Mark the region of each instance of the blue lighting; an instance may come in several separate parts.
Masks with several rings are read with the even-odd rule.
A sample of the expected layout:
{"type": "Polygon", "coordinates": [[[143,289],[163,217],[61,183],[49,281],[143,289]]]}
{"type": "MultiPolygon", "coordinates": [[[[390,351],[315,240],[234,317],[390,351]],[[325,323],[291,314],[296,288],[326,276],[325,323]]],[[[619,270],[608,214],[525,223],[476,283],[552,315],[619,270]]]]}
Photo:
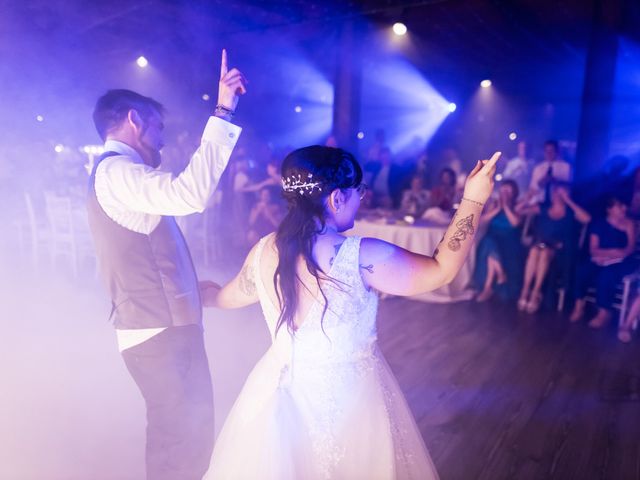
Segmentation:
{"type": "Polygon", "coordinates": [[[417,144],[425,145],[434,134],[445,119],[452,111],[454,105],[443,98],[428,81],[414,66],[404,59],[386,57],[366,62],[363,74],[361,117],[361,131],[375,131],[381,128],[385,130],[387,142],[393,153],[417,144]]]}

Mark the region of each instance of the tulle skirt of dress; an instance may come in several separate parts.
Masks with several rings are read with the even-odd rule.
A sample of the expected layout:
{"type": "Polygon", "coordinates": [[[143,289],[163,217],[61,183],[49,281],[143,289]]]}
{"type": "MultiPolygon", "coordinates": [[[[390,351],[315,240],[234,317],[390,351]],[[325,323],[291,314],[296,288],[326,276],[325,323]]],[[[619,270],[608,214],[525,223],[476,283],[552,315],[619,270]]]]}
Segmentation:
{"type": "Polygon", "coordinates": [[[258,363],[250,375],[229,415],[216,443],[206,480],[419,480],[438,479],[437,474],[415,422],[395,379],[382,355],[377,351],[368,358],[339,365],[301,367],[292,372],[278,360],[272,348],[258,363]]]}

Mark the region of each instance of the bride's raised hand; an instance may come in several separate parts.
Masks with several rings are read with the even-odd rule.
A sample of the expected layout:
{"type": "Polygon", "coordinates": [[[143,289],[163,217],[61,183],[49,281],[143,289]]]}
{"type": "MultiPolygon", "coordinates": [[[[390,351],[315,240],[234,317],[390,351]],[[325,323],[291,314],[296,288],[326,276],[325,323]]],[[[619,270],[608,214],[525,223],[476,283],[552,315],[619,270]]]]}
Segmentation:
{"type": "Polygon", "coordinates": [[[501,152],[495,152],[489,160],[484,160],[478,161],[476,165],[466,179],[463,195],[465,199],[484,204],[491,195],[493,188],[497,162],[501,156],[501,152]]]}

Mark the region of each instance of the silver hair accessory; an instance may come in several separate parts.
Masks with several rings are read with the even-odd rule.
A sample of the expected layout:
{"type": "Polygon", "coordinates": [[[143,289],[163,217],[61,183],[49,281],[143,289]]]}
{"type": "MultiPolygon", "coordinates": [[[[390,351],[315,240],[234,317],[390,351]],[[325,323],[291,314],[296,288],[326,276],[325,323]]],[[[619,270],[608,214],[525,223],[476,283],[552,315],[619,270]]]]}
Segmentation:
{"type": "Polygon", "coordinates": [[[313,182],[313,174],[309,173],[304,181],[301,174],[300,174],[282,178],[282,185],[285,192],[297,192],[301,195],[307,193],[312,194],[316,188],[320,192],[322,191],[321,182],[313,182]]]}

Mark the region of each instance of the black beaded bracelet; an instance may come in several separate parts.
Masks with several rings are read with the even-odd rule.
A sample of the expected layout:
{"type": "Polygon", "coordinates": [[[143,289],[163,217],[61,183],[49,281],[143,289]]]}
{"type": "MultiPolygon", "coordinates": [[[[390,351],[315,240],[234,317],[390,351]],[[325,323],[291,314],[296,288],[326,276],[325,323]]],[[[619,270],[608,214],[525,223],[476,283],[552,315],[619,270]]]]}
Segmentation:
{"type": "Polygon", "coordinates": [[[483,207],[484,205],[483,203],[463,197],[462,199],[480,206],[483,207]]]}
{"type": "Polygon", "coordinates": [[[235,113],[235,111],[221,104],[217,104],[214,113],[219,113],[225,115],[233,116],[235,113]]]}

